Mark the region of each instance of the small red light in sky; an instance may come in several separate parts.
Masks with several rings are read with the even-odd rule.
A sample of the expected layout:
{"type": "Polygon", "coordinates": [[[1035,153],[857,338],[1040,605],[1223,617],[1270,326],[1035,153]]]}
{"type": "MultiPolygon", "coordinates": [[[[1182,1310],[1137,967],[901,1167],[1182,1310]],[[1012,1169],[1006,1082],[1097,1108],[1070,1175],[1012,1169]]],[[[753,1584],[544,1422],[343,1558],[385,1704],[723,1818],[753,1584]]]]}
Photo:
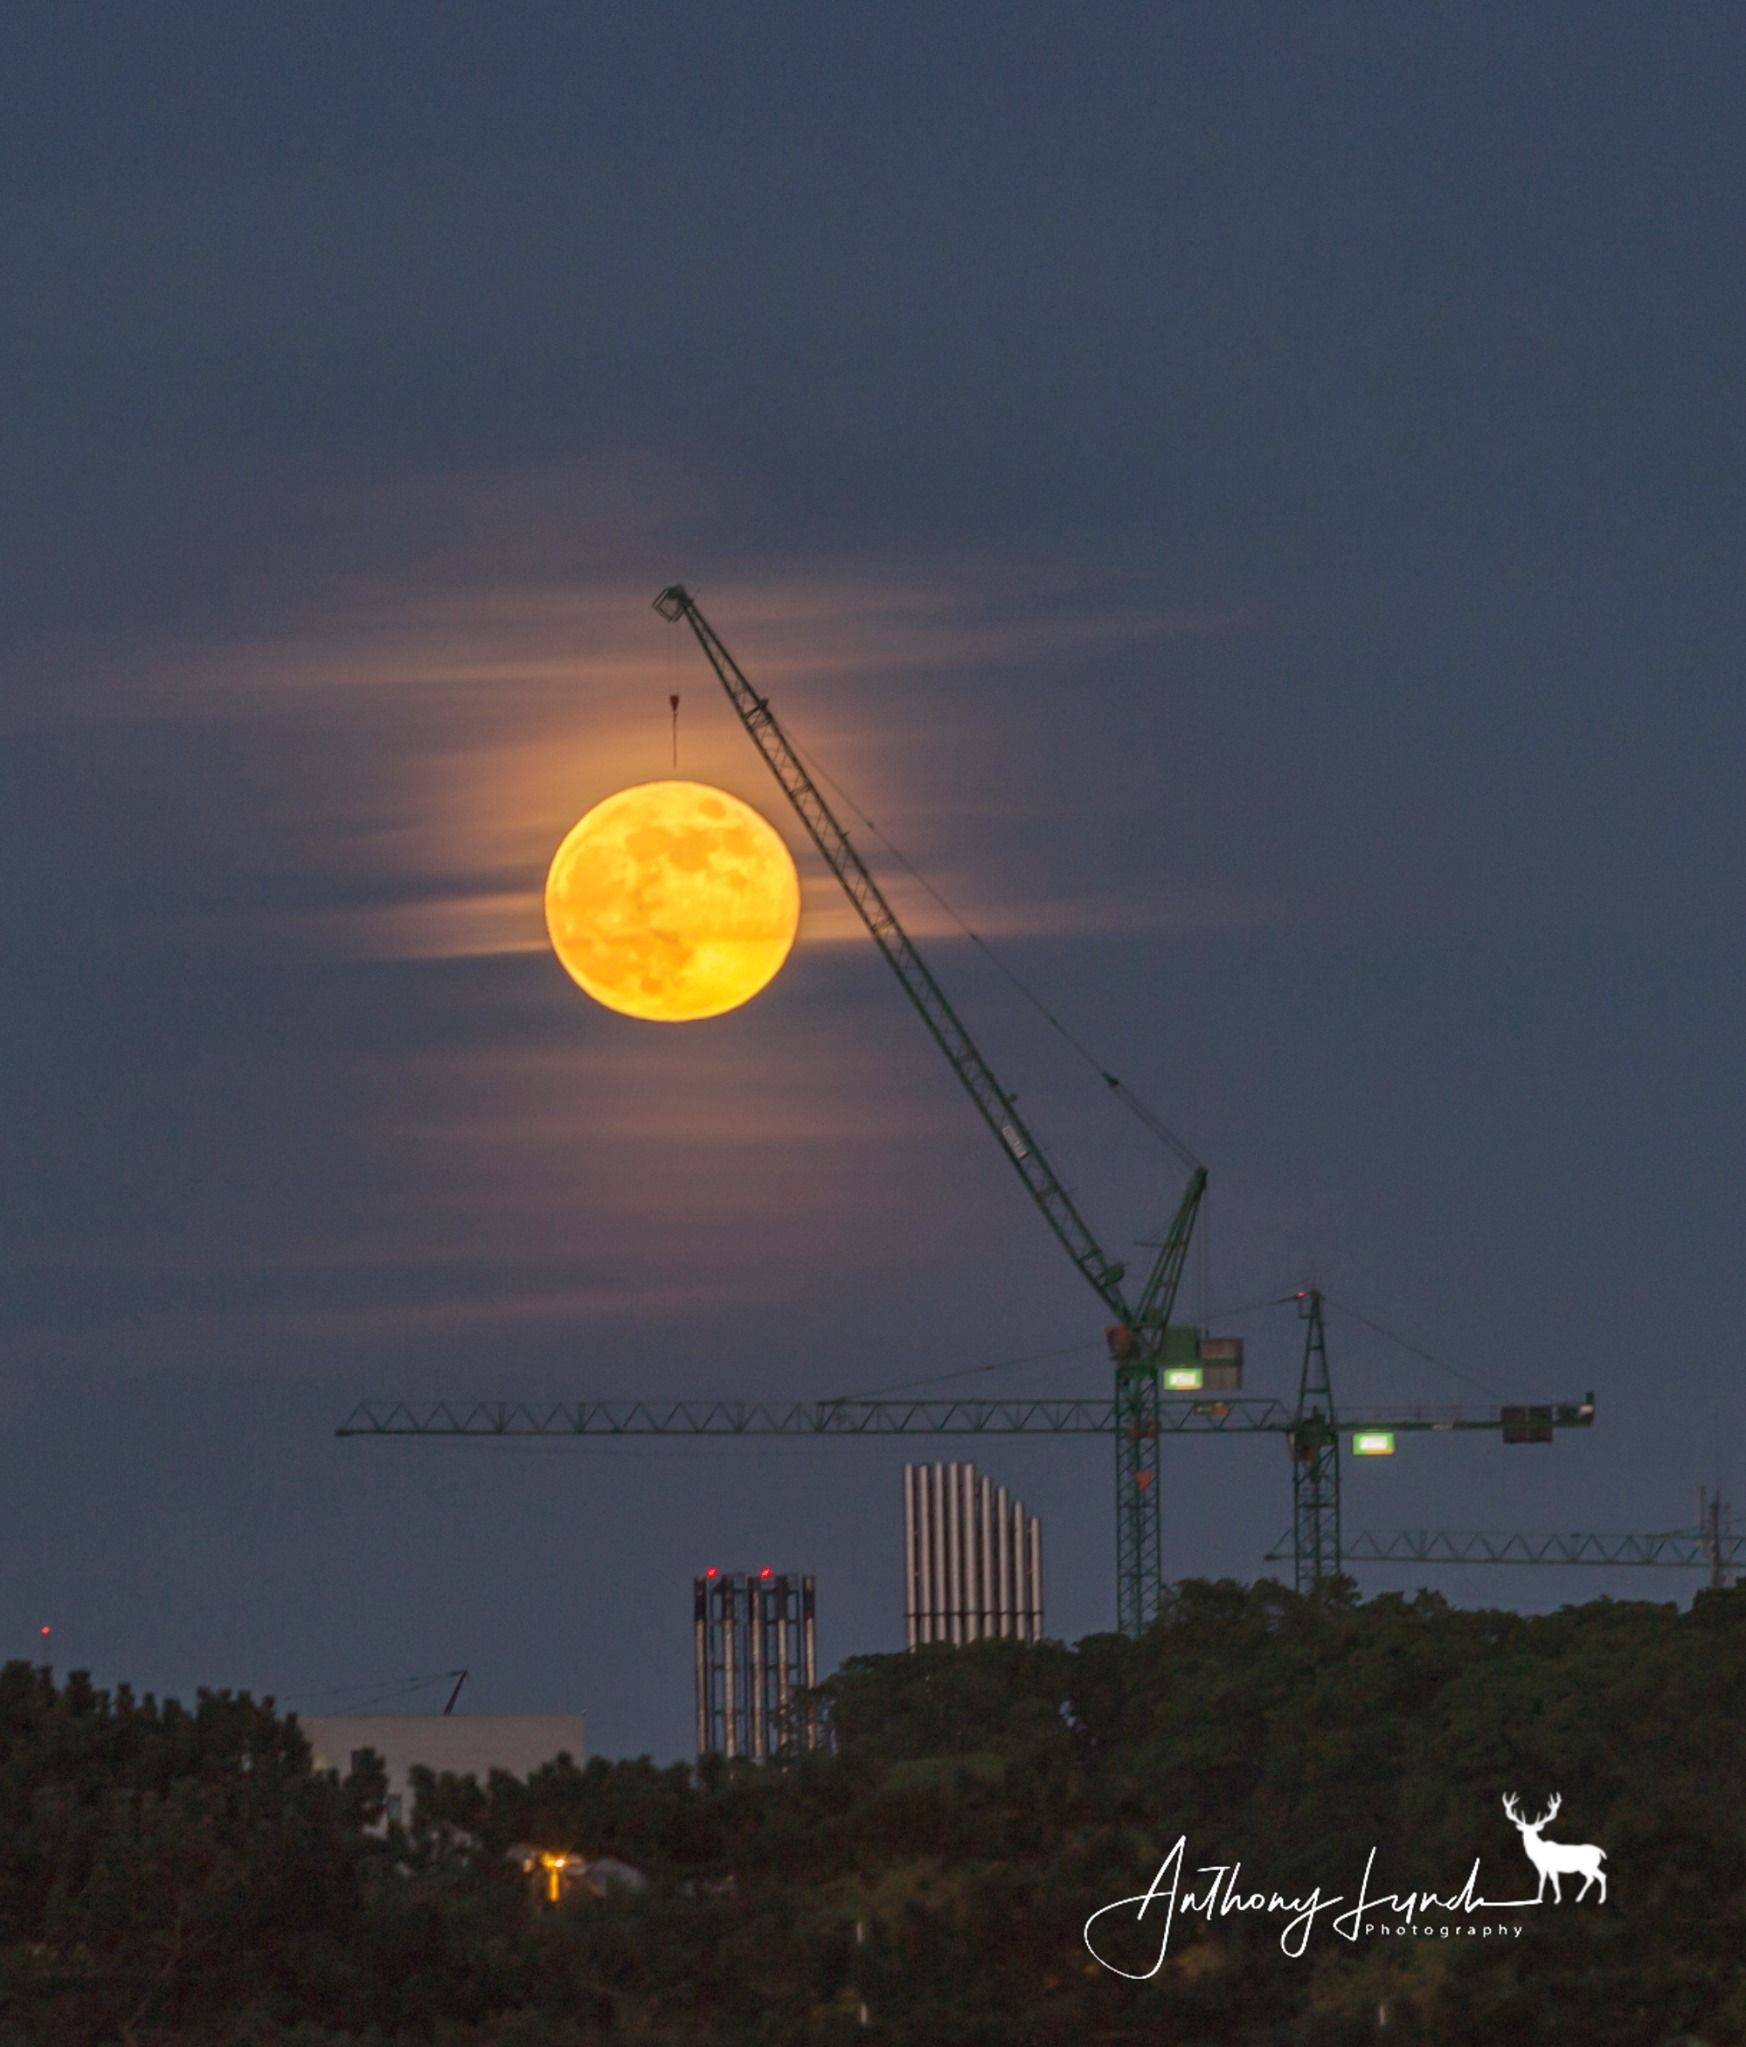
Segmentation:
{"type": "Polygon", "coordinates": [[[771,1567],[766,1566],[761,1570],[760,1577],[766,1579],[771,1578],[773,1574],[771,1567]]]}
{"type": "Polygon", "coordinates": [[[39,1631],[41,1636],[46,1637],[51,1634],[51,1627],[47,1625],[43,1625],[39,1631]]]}
{"type": "Polygon", "coordinates": [[[712,1579],[718,1575],[717,1567],[710,1566],[705,1573],[706,1577],[712,1579]]]}

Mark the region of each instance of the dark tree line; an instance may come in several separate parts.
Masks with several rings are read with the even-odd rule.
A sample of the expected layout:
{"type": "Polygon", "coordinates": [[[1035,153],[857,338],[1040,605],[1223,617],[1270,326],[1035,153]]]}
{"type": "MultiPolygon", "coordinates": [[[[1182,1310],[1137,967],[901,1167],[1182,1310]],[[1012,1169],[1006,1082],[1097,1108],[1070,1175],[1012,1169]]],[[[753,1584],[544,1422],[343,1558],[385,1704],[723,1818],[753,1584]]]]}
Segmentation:
{"type": "MultiPolygon", "coordinates": [[[[765,1769],[597,1761],[486,1781],[422,1777],[410,1824],[384,1828],[380,1770],[317,1777],[296,1722],[247,1697],[203,1693],[191,1709],[16,1664],[0,1672],[0,2047],[592,2047],[607,2041],[770,2047],[858,2040],[1063,2047],[1118,2040],[1248,2047],[1565,2040],[1621,2047],[1746,2040],[1746,1591],[1700,1595],[1692,1608],[1603,1601],[1539,1617],[1451,1609],[1435,1596],[1302,1600],[1278,1587],[1187,1582],[1143,1640],[1094,1635],[1076,1646],[999,1644],[854,1660],[822,1689],[836,1750],[765,1769]],[[1541,1805],[1553,1790],[1565,1801],[1557,1836],[1606,1846],[1610,1901],[1515,1911],[1519,1938],[1343,1940],[1318,1932],[1301,1960],[1281,1954],[1277,1917],[1180,1921],[1156,1976],[1131,1983],[1099,1967],[1081,1938],[1091,1912],[1144,1889],[1179,1834],[1193,1864],[1243,1862],[1243,1888],[1352,1893],[1372,1848],[1384,1888],[1454,1890],[1478,1855],[1488,1896],[1530,1896],[1535,1880],[1501,1795],[1541,1805]],[[505,1849],[522,1842],[623,1858],[650,1873],[650,1889],[542,1909],[505,1849]]],[[[1135,1926],[1129,1965],[1156,1957],[1135,1926]]]]}

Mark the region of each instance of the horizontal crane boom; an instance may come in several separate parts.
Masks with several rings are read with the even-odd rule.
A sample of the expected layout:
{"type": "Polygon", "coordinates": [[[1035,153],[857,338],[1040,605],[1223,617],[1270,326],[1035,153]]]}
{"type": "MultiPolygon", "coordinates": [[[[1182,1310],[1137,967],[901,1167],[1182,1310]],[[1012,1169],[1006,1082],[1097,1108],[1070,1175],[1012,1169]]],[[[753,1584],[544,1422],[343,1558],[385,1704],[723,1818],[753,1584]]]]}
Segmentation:
{"type": "MultiPolygon", "coordinates": [[[[1716,1543],[1701,1530],[1642,1534],[1406,1531],[1385,1534],[1365,1531],[1346,1543],[1343,1556],[1347,1562],[1474,1564],[1650,1566],[1692,1568],[1714,1566],[1716,1543]]],[[[1720,1544],[1724,1561],[1730,1564],[1746,1562],[1746,1537],[1727,1537],[1720,1544]]],[[[1270,1562],[1293,1554],[1289,1534],[1265,1554],[1270,1562]]]]}
{"type": "MultiPolygon", "coordinates": [[[[830,1401],[789,1403],[699,1399],[532,1403],[500,1402],[362,1402],[335,1433],[341,1436],[801,1436],[833,1438],[928,1434],[1110,1434],[1117,1422],[1117,1404],[1108,1399],[1036,1397],[997,1400],[830,1401]]],[[[1297,1423],[1293,1405],[1269,1398],[1161,1399],[1156,1404],[1161,1434],[1291,1433],[1297,1423]]],[[[1496,1431],[1512,1425],[1504,1408],[1416,1407],[1348,1411],[1342,1427],[1402,1431],[1496,1431]]],[[[1589,1401],[1550,1405],[1551,1428],[1592,1426],[1595,1406],[1589,1401]]]]}

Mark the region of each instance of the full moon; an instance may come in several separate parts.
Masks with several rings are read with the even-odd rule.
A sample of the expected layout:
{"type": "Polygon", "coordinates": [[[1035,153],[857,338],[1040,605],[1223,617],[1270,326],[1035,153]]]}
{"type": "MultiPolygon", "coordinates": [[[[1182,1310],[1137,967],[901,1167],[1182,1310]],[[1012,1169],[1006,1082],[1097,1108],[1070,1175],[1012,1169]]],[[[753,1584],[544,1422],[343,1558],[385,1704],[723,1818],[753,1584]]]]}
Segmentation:
{"type": "Polygon", "coordinates": [[[777,974],[791,950],[799,917],[799,882],[788,848],[770,824],[740,799],[708,785],[668,779],[624,789],[591,809],[562,840],[549,870],[544,898],[549,935],[561,965],[587,994],[608,1008],[641,1019],[680,1023],[720,1015],[752,999],[777,974]]]}

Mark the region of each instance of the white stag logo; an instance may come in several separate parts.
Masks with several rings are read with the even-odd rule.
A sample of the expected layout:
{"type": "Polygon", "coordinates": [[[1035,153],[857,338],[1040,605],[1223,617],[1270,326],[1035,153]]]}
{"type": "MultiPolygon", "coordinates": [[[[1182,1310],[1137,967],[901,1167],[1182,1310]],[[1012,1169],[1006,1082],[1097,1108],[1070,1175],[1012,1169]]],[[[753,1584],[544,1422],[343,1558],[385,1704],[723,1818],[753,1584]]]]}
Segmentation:
{"type": "Polygon", "coordinates": [[[1542,1829],[1556,1816],[1561,1806],[1561,1796],[1553,1793],[1546,1813],[1536,1820],[1523,1819],[1513,1794],[1503,1797],[1504,1810],[1521,1833],[1525,1849],[1541,1879],[1535,1902],[1542,1902],[1547,1882],[1551,1881],[1555,1903],[1561,1903],[1560,1876],[1580,1874],[1584,1880],[1575,1902],[1581,1902],[1593,1885],[1599,1884],[1599,1902],[1606,1902],[1608,1880],[1602,1867],[1606,1852],[1595,1845],[1550,1842],[1541,1838],[1542,1829]]]}

